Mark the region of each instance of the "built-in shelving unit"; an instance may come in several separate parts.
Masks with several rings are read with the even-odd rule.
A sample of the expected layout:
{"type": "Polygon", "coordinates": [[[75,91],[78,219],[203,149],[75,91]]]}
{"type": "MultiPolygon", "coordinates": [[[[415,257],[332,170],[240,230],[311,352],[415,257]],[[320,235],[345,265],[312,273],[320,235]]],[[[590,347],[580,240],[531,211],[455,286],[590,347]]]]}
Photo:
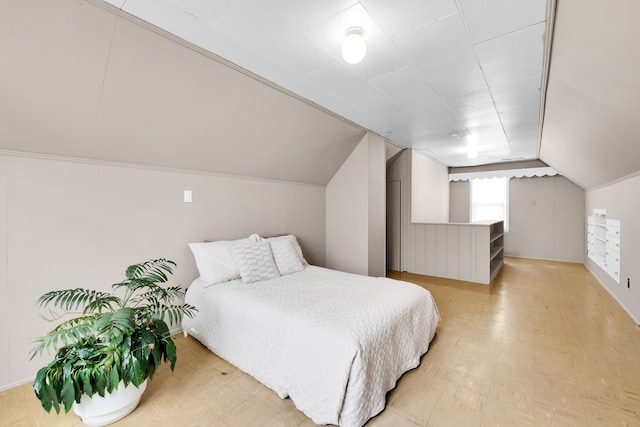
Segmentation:
{"type": "Polygon", "coordinates": [[[492,282],[502,266],[504,261],[504,230],[503,223],[501,220],[500,222],[494,223],[490,225],[490,282],[492,282]]]}
{"type": "Polygon", "coordinates": [[[408,272],[487,284],[491,283],[502,267],[504,258],[504,227],[502,221],[484,221],[472,223],[411,223],[410,250],[415,256],[411,258],[407,266],[408,272]]]}
{"type": "Polygon", "coordinates": [[[621,225],[620,220],[607,218],[606,209],[594,209],[593,215],[588,217],[587,222],[587,255],[591,259],[619,283],[620,281],[620,249],[621,225]]]}

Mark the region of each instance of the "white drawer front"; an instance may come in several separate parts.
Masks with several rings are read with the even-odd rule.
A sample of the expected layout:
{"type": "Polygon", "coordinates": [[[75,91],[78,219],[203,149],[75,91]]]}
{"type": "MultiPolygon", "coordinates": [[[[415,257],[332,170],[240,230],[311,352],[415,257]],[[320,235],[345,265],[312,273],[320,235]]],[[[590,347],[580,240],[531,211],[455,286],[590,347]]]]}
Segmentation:
{"type": "Polygon", "coordinates": [[[619,252],[620,250],[620,236],[618,235],[607,234],[607,238],[606,239],[607,243],[607,247],[615,250],[619,252]]]}

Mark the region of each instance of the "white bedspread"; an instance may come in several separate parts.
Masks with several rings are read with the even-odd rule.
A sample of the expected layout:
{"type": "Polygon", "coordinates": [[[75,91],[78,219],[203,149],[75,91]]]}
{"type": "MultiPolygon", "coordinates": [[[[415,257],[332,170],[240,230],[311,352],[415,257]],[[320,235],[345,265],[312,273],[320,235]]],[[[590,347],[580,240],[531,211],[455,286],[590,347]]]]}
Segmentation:
{"type": "Polygon", "coordinates": [[[199,309],[194,319],[185,318],[182,325],[186,329],[196,328],[194,336],[215,353],[271,388],[282,398],[289,396],[297,407],[318,424],[338,424],[344,427],[361,426],[385,408],[385,396],[404,372],[418,366],[420,357],[427,351],[440,318],[431,294],[417,285],[385,278],[374,278],[344,273],[308,265],[303,271],[272,280],[248,284],[239,280],[207,286],[200,279],[193,282],[186,294],[186,301],[199,309]]]}

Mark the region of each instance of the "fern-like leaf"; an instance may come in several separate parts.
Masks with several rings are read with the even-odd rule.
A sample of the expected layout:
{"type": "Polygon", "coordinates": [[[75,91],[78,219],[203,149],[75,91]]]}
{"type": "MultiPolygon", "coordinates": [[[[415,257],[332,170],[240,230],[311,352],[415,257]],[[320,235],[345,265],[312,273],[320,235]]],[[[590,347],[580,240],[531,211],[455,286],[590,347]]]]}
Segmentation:
{"type": "Polygon", "coordinates": [[[94,312],[98,312],[103,309],[112,309],[112,305],[118,304],[119,299],[109,293],[88,289],[76,288],[74,289],[69,289],[53,291],[44,294],[37,300],[37,304],[41,307],[45,307],[51,304],[67,312],[80,310],[84,313],[94,312]]]}
{"type": "Polygon", "coordinates": [[[79,342],[94,334],[94,327],[96,319],[92,316],[87,316],[70,319],[60,324],[46,335],[40,337],[35,340],[36,345],[32,351],[31,355],[31,359],[45,351],[55,350],[61,341],[65,346],[72,342],[79,342]]]}
{"type": "Polygon", "coordinates": [[[160,258],[129,266],[126,271],[126,277],[130,280],[141,279],[159,283],[167,283],[168,277],[166,273],[171,274],[173,273],[173,267],[177,265],[172,261],[160,258]]]}
{"type": "Polygon", "coordinates": [[[149,297],[146,305],[137,309],[136,313],[139,318],[151,318],[165,320],[170,324],[178,324],[183,316],[193,317],[193,316],[197,310],[195,307],[188,304],[176,305],[170,305],[151,297],[149,297]]]}
{"type": "Polygon", "coordinates": [[[173,305],[174,299],[183,300],[184,290],[179,286],[163,288],[160,284],[167,282],[176,264],[166,259],[154,259],[130,266],[126,271],[126,279],[111,288],[124,290],[122,298],[110,293],[80,288],[49,292],[37,301],[41,307],[54,306],[60,313],[49,309],[48,320],[59,320],[64,316],[74,314],[79,316],[64,321],[46,335],[36,340],[31,358],[44,352],[57,349],[54,359],[48,366],[39,371],[33,387],[45,410],[55,409],[57,413],[62,405],[67,412],[73,401],[78,402],[82,394],[103,396],[114,389],[120,381],[138,386],[147,378],[151,378],[162,362],[169,362],[172,371],[176,361],[176,350],[165,319],[171,324],[178,323],[183,316],[193,317],[197,309],[189,304],[173,305]]]}
{"type": "Polygon", "coordinates": [[[116,342],[107,344],[119,345],[122,339],[125,334],[131,334],[135,327],[134,312],[132,308],[126,307],[114,312],[104,313],[96,317],[95,331],[97,336],[108,337],[116,342]]]}

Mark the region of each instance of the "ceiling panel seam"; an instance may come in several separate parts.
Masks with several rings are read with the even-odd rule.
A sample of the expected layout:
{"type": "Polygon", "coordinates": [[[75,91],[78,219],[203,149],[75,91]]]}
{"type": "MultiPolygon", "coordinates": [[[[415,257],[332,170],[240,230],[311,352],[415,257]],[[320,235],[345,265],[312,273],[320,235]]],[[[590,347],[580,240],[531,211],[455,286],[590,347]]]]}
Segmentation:
{"type": "Polygon", "coordinates": [[[555,29],[555,25],[557,14],[557,9],[556,0],[547,0],[547,17],[545,41],[543,66],[541,84],[541,99],[539,117],[539,123],[537,147],[537,157],[540,158],[542,142],[542,136],[544,128],[544,119],[546,108],[546,98],[549,82],[549,75],[551,64],[553,48],[553,41],[555,29]]]}
{"type": "MultiPolygon", "coordinates": [[[[476,49],[475,50],[476,45],[473,44],[473,40],[466,20],[463,13],[460,12],[462,19],[467,35],[470,44],[471,44],[475,59],[477,64],[481,71],[482,77],[489,94],[493,108],[494,112],[495,112],[499,122],[503,133],[506,135],[506,129],[505,129],[502,116],[499,113],[497,109],[493,92],[491,87],[488,82],[486,77],[485,72],[479,59],[476,49]]],[[[480,152],[480,147],[481,141],[478,141],[478,146],[477,151],[480,152]]],[[[459,0],[456,0],[459,10],[462,11],[459,4],[459,0]]],[[[511,147],[511,142],[507,139],[507,144],[511,147]]],[[[507,158],[511,157],[509,155],[507,158]]]]}

